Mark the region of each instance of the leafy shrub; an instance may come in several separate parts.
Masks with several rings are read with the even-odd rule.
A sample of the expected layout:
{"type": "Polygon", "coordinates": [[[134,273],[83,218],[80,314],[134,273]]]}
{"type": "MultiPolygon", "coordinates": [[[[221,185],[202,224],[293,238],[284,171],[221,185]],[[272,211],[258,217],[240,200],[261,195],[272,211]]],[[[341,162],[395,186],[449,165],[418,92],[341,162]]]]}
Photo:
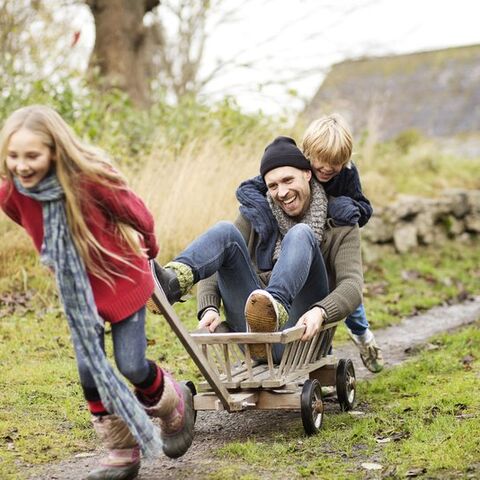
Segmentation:
{"type": "Polygon", "coordinates": [[[256,115],[243,114],[234,99],[228,98],[212,106],[208,106],[186,96],[177,106],[170,105],[160,98],[147,110],[136,109],[126,94],[118,90],[103,91],[75,78],[65,78],[54,82],[40,80],[25,84],[21,82],[13,87],[0,84],[0,121],[4,121],[15,109],[31,104],[47,104],[56,109],[78,134],[90,142],[103,148],[119,161],[127,165],[135,165],[138,161],[136,157],[150,154],[152,147],[172,149],[175,154],[194,140],[213,137],[222,139],[225,145],[244,144],[249,141],[249,136],[272,131],[279,127],[273,120],[260,114],[256,115]]]}
{"type": "Polygon", "coordinates": [[[395,137],[394,142],[399,149],[401,153],[405,154],[409,152],[411,148],[421,142],[422,138],[422,134],[418,130],[414,129],[407,129],[399,134],[395,137]]]}

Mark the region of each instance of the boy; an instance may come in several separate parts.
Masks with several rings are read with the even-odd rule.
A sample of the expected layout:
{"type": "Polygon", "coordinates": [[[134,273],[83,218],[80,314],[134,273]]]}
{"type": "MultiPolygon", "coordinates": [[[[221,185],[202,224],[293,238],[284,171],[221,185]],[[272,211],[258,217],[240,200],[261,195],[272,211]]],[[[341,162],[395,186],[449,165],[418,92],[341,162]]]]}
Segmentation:
{"type": "MultiPolygon", "coordinates": [[[[357,167],[350,160],[352,152],[353,141],[349,128],[342,116],[338,114],[333,114],[318,119],[312,122],[305,132],[303,140],[303,152],[306,158],[310,161],[314,175],[323,186],[329,198],[328,215],[338,226],[348,225],[352,226],[358,223],[360,228],[367,223],[372,214],[371,202],[363,195],[357,167]]],[[[373,334],[370,329],[362,303],[346,320],[349,334],[352,339],[359,349],[362,361],[369,370],[376,373],[383,369],[384,363],[381,350],[377,345],[373,334]]]]}

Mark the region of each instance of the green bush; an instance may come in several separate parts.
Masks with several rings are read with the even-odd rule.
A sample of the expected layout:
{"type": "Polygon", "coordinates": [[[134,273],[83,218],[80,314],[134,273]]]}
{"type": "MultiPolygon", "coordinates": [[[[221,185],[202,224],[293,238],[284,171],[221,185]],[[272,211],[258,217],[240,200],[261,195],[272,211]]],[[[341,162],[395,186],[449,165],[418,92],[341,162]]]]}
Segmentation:
{"type": "Polygon", "coordinates": [[[418,130],[414,129],[407,129],[399,134],[395,137],[394,142],[400,151],[400,152],[405,154],[409,152],[411,148],[421,142],[422,138],[422,134],[418,130]]]}
{"type": "Polygon", "coordinates": [[[65,78],[54,82],[40,80],[25,84],[21,82],[13,86],[0,83],[0,118],[2,122],[16,109],[29,104],[47,104],[56,109],[78,134],[88,141],[103,148],[119,161],[127,164],[136,163],[133,157],[149,154],[153,146],[170,149],[176,154],[186,145],[196,140],[211,137],[220,138],[227,145],[248,143],[248,137],[263,132],[273,132],[280,127],[271,119],[261,114],[253,115],[242,113],[237,103],[231,97],[210,106],[201,103],[190,97],[186,97],[177,105],[169,105],[160,96],[148,110],[140,110],[134,107],[127,95],[118,90],[105,91],[88,85],[83,81],[75,78],[65,78]]]}

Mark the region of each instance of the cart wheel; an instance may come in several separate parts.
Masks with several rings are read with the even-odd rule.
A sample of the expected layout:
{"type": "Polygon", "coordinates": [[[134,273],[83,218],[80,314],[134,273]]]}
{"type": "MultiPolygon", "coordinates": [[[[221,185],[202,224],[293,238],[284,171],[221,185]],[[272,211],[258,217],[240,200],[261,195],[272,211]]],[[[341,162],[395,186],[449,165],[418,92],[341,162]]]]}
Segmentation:
{"type": "Polygon", "coordinates": [[[336,385],[337,397],[342,411],[348,411],[352,409],[354,405],[356,393],[356,380],[353,362],[349,359],[340,359],[337,366],[336,373],[336,385]]]}
{"type": "MultiPolygon", "coordinates": [[[[192,397],[194,397],[197,393],[196,387],[192,381],[186,381],[185,384],[190,390],[192,394],[192,397]]],[[[194,422],[196,422],[197,414],[197,410],[194,410],[194,422]]]]}
{"type": "Polygon", "coordinates": [[[324,406],[322,398],[321,386],[318,380],[314,379],[313,380],[307,379],[303,386],[301,396],[301,416],[304,429],[307,435],[313,435],[318,433],[321,427],[323,420],[324,406]]]}

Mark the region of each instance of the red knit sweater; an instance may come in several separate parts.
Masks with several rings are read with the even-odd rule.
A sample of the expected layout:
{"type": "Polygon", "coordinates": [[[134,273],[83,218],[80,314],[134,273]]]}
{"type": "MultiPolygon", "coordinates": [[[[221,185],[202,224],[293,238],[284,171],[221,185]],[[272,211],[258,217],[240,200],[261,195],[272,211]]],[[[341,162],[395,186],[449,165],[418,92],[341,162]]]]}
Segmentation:
{"type": "MultiPolygon", "coordinates": [[[[82,194],[82,209],[89,229],[100,244],[108,250],[124,257],[129,256],[128,260],[141,271],[131,267],[109,256],[104,257],[113,271],[117,271],[128,278],[113,276],[113,288],[103,280],[89,273],[88,275],[99,314],[104,320],[114,323],[121,321],[140,309],[152,293],[154,287],[147,259],[126,252],[121,245],[121,240],[116,232],[111,218],[116,218],[132,227],[142,234],[149,258],[155,258],[158,253],[158,247],[154,233],[154,220],[142,200],[126,187],[112,189],[97,183],[87,183],[82,194]]],[[[0,204],[5,213],[17,223],[24,227],[33,240],[36,249],[40,251],[43,239],[43,220],[41,203],[18,192],[12,183],[4,181],[0,187],[0,204]]]]}

